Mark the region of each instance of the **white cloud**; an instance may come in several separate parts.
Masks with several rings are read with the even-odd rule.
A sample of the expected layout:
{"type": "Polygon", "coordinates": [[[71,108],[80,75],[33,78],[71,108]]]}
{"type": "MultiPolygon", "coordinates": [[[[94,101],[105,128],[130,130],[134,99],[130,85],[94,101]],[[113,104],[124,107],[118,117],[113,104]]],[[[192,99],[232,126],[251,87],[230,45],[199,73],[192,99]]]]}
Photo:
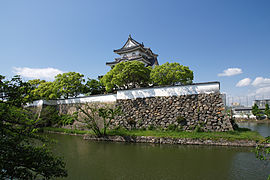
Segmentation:
{"type": "Polygon", "coordinates": [[[270,86],[266,87],[263,87],[256,90],[256,94],[259,95],[261,95],[270,94],[270,86]]]}
{"type": "Polygon", "coordinates": [[[252,83],[253,86],[257,87],[270,86],[270,79],[269,78],[257,77],[252,83]]]}
{"type": "Polygon", "coordinates": [[[29,78],[38,79],[53,80],[56,75],[59,74],[63,73],[64,72],[58,69],[52,68],[37,68],[19,67],[13,67],[13,73],[15,73],[17,75],[21,75],[22,77],[29,78]]]}
{"type": "Polygon", "coordinates": [[[242,69],[238,68],[229,68],[223,71],[223,72],[218,74],[218,76],[232,76],[237,75],[242,73],[242,69]]]}
{"type": "Polygon", "coordinates": [[[236,84],[236,87],[242,87],[247,86],[251,83],[251,79],[249,78],[245,78],[241,80],[236,84]]]}

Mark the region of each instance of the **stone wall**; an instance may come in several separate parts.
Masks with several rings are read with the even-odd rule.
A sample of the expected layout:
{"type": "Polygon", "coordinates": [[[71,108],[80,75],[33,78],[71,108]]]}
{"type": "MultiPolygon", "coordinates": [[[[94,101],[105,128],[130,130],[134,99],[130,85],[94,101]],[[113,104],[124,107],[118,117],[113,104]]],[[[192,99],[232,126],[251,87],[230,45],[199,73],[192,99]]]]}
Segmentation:
{"type": "Polygon", "coordinates": [[[151,129],[158,128],[163,129],[172,128],[182,130],[188,130],[192,131],[196,129],[204,131],[226,131],[233,130],[232,124],[229,119],[229,117],[225,116],[225,110],[221,95],[220,93],[213,93],[209,94],[200,94],[188,95],[165,97],[155,97],[131,99],[118,99],[115,106],[121,106],[122,108],[123,114],[113,121],[112,127],[124,127],[128,129],[136,128],[137,129],[151,129]]]}
{"type": "MultiPolygon", "coordinates": [[[[87,130],[86,125],[84,122],[84,118],[85,116],[80,110],[80,108],[85,108],[85,103],[80,103],[78,104],[76,103],[72,104],[60,104],[56,105],[57,110],[61,116],[61,114],[67,114],[72,115],[76,112],[78,112],[78,120],[77,120],[71,125],[66,125],[64,128],[72,129],[87,130]]],[[[104,108],[106,107],[115,109],[115,102],[88,102],[89,105],[93,108],[104,108]]],[[[102,118],[101,118],[96,114],[95,120],[99,127],[102,128],[104,127],[103,120],[102,118]]]]}
{"type": "MultiPolygon", "coordinates": [[[[220,86],[219,82],[209,82],[207,83],[199,83],[190,85],[182,86],[154,87],[118,91],[117,94],[100,95],[67,99],[50,100],[48,101],[40,100],[28,105],[28,107],[41,107],[48,105],[56,106],[60,114],[72,114],[78,110],[78,105],[82,106],[86,103],[105,104],[111,104],[117,106],[121,106],[123,114],[115,119],[112,124],[111,128],[122,127],[129,129],[160,129],[183,130],[191,131],[195,130],[210,131],[225,131],[234,130],[229,118],[230,117],[225,116],[225,109],[220,92],[220,86]]],[[[37,112],[41,112],[41,108],[37,108],[37,112]]]]}

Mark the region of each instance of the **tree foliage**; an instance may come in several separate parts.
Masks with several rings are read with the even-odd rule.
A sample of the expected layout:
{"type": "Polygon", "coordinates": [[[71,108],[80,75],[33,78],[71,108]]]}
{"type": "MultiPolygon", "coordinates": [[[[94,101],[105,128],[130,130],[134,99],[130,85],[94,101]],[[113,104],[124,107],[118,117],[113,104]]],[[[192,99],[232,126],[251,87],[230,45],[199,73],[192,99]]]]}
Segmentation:
{"type": "Polygon", "coordinates": [[[36,100],[41,99],[45,99],[47,100],[52,99],[56,99],[61,97],[61,96],[60,92],[58,88],[54,82],[49,82],[43,81],[45,82],[42,82],[33,90],[31,92],[35,99],[36,100]]]}
{"type": "Polygon", "coordinates": [[[55,77],[54,86],[57,88],[60,95],[67,99],[67,98],[72,97],[76,97],[83,92],[84,86],[82,83],[86,80],[83,79],[84,75],[74,72],[69,72],[67,73],[59,74],[55,77]]]}
{"type": "Polygon", "coordinates": [[[103,94],[105,91],[105,87],[100,81],[93,79],[88,78],[88,80],[85,85],[85,88],[84,93],[88,95],[90,95],[103,94]]]}
{"type": "Polygon", "coordinates": [[[106,91],[110,92],[117,88],[120,89],[128,89],[137,87],[141,87],[148,86],[150,77],[150,72],[151,72],[150,68],[145,67],[144,63],[137,61],[126,61],[128,62],[123,62],[119,63],[112,68],[107,74],[102,77],[101,81],[104,85],[106,89],[106,91]]]}
{"type": "Polygon", "coordinates": [[[262,118],[264,114],[263,113],[259,108],[257,104],[254,104],[252,107],[252,113],[255,117],[256,115],[256,119],[261,119],[262,118]]]}
{"type": "Polygon", "coordinates": [[[32,79],[34,80],[29,80],[28,83],[34,88],[38,88],[40,84],[47,82],[44,80],[36,79],[32,79]]]}
{"type": "Polygon", "coordinates": [[[32,89],[30,94],[32,95],[34,100],[41,99],[56,99],[62,97],[66,99],[72,97],[76,97],[81,94],[90,95],[102,94],[106,91],[107,92],[112,92],[120,89],[128,89],[151,86],[154,85],[176,85],[183,84],[181,85],[191,84],[193,80],[193,71],[190,70],[189,67],[181,65],[178,63],[166,63],[160,66],[156,66],[152,69],[151,67],[145,67],[144,63],[137,61],[129,61],[125,62],[121,62],[116,65],[105,75],[99,80],[92,79],[88,78],[88,81],[84,84],[85,80],[83,79],[84,75],[75,72],[71,72],[60,74],[58,74],[53,82],[48,82],[39,79],[29,80],[32,89]]]}
{"type": "Polygon", "coordinates": [[[193,71],[190,70],[189,67],[181,65],[178,63],[166,63],[160,66],[156,66],[152,69],[151,67],[145,67],[144,63],[137,61],[128,61],[126,62],[121,62],[116,65],[105,75],[99,80],[92,79],[88,78],[88,81],[84,84],[85,80],[83,79],[84,75],[75,72],[71,72],[60,74],[58,74],[53,82],[47,82],[44,80],[36,79],[28,81],[32,88],[31,93],[33,100],[44,99],[56,99],[62,97],[66,99],[72,97],[76,97],[81,94],[90,95],[102,94],[106,91],[107,92],[112,92],[116,90],[137,88],[141,87],[145,87],[155,85],[174,85],[183,84],[181,85],[191,84],[193,80],[193,71]]]}
{"type": "Polygon", "coordinates": [[[17,76],[16,76],[9,81],[3,81],[4,77],[0,75],[0,87],[1,91],[0,106],[0,179],[49,179],[55,177],[64,177],[68,175],[65,169],[65,164],[61,158],[54,156],[47,146],[48,140],[36,133],[37,129],[36,128],[37,120],[34,120],[29,112],[22,108],[22,105],[30,101],[32,99],[27,94],[31,89],[31,84],[24,82],[17,76]]]}
{"type": "Polygon", "coordinates": [[[21,80],[20,76],[15,76],[10,80],[4,80],[5,77],[0,75],[0,102],[3,102],[14,105],[19,107],[20,106],[25,104],[28,102],[33,100],[33,95],[32,97],[31,91],[33,90],[32,86],[28,83],[21,80]]]}
{"type": "MultiPolygon", "coordinates": [[[[270,138],[268,137],[264,139],[265,140],[260,141],[258,145],[256,146],[255,150],[256,158],[262,161],[269,162],[270,160],[270,147],[268,146],[270,143],[270,138]]],[[[268,180],[270,180],[270,174],[267,179],[268,180]]]]}
{"type": "Polygon", "coordinates": [[[84,86],[83,82],[86,81],[83,79],[84,75],[74,72],[67,72],[69,73],[58,74],[53,82],[47,82],[44,80],[37,79],[31,80],[28,81],[33,89],[31,92],[35,100],[40,99],[45,99],[47,100],[52,99],[56,99],[62,97],[66,98],[66,99],[70,97],[75,97],[84,92],[84,86]]]}
{"type": "Polygon", "coordinates": [[[268,117],[266,118],[270,119],[270,112],[269,105],[267,104],[265,105],[265,109],[264,114],[268,117]]]}
{"type": "Polygon", "coordinates": [[[55,99],[60,97],[60,93],[59,95],[58,91],[53,82],[47,82],[44,80],[36,79],[32,79],[34,80],[29,80],[28,83],[31,84],[31,85],[33,89],[31,92],[32,96],[33,96],[34,100],[44,99],[48,100],[51,99],[55,99]]]}
{"type": "Polygon", "coordinates": [[[169,62],[166,63],[159,66],[155,66],[154,69],[152,69],[150,76],[152,83],[158,85],[173,85],[180,84],[184,85],[191,84],[193,80],[193,71],[190,70],[189,67],[181,65],[178,63],[167,63],[169,62]]]}

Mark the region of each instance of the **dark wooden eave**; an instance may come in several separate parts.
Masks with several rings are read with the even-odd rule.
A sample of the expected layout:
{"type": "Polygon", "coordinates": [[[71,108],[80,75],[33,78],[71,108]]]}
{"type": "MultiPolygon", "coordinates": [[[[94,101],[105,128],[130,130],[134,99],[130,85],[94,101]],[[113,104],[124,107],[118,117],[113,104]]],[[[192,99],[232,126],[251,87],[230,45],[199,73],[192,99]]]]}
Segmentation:
{"type": "Polygon", "coordinates": [[[145,48],[141,46],[137,45],[139,46],[134,46],[132,47],[114,50],[114,52],[120,55],[121,54],[130,52],[140,49],[144,52],[152,56],[157,57],[158,57],[158,55],[152,52],[153,51],[149,48],[145,48]]]}
{"type": "Polygon", "coordinates": [[[120,53],[119,54],[125,53],[131,51],[133,51],[139,49],[145,50],[139,45],[135,45],[137,46],[134,46],[126,48],[122,48],[114,50],[112,50],[116,53],[120,53]]]}
{"type": "Polygon", "coordinates": [[[137,57],[129,59],[124,59],[124,58],[117,60],[119,61],[106,62],[106,65],[113,65],[121,62],[126,60],[127,61],[133,61],[137,60],[140,61],[140,60],[145,62],[146,64],[150,65],[154,64],[153,63],[144,57],[142,56],[137,56],[137,57]]]}

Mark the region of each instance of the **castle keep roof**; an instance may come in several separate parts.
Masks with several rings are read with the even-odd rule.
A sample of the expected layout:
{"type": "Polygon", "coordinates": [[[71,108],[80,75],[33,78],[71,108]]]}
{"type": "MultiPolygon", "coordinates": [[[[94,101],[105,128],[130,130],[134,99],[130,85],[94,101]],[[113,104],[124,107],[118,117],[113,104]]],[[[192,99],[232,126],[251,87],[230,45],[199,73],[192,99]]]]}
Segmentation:
{"type": "Polygon", "coordinates": [[[150,48],[144,47],[144,44],[138,42],[131,37],[131,35],[129,35],[129,37],[125,44],[124,44],[122,48],[114,50],[115,53],[121,56],[122,57],[116,58],[115,59],[115,60],[111,62],[106,62],[106,65],[112,66],[115,65],[120,62],[125,61],[133,61],[135,60],[143,62],[146,66],[153,66],[158,65],[157,57],[158,55],[152,52],[152,51],[150,48]]]}

